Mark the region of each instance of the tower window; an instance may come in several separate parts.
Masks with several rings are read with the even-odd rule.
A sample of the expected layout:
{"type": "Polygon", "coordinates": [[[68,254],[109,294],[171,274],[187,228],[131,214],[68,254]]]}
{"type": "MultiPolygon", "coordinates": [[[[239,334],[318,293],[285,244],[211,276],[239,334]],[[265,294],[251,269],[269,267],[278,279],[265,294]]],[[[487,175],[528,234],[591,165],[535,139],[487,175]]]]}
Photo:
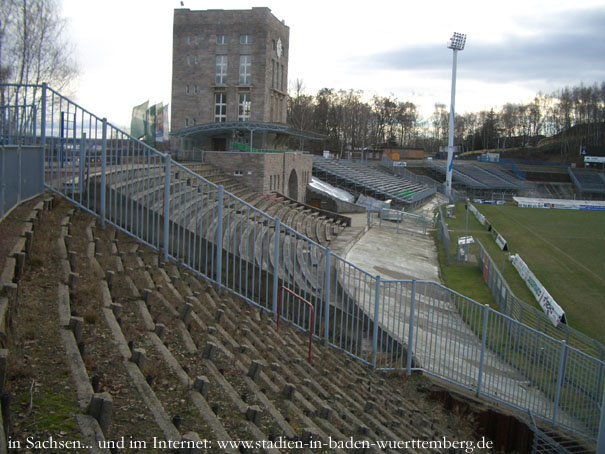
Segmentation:
{"type": "Polygon", "coordinates": [[[238,121],[249,121],[250,119],[251,108],[250,95],[249,93],[239,93],[238,121]]]}
{"type": "Polygon", "coordinates": [[[223,85],[227,83],[227,55],[217,55],[216,58],[216,70],[215,83],[223,85]]]}
{"type": "Polygon", "coordinates": [[[226,122],[226,93],[215,93],[215,122],[226,122]]]}
{"type": "Polygon", "coordinates": [[[251,56],[247,55],[241,55],[240,58],[240,72],[239,83],[242,85],[249,85],[251,82],[251,56]]]}

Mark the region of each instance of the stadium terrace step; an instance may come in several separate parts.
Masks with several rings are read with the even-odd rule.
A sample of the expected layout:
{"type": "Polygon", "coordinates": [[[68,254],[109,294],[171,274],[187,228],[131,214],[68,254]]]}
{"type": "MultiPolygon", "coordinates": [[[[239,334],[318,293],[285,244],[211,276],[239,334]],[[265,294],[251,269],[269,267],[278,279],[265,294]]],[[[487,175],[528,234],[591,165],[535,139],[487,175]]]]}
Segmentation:
{"type": "MultiPolygon", "coordinates": [[[[189,316],[181,318],[182,314],[179,310],[183,305],[184,296],[176,289],[180,284],[174,285],[163,268],[159,268],[152,273],[155,285],[159,292],[144,292],[147,298],[131,308],[132,312],[126,313],[126,303],[122,305],[120,321],[122,326],[126,326],[134,345],[144,345],[146,363],[145,370],[147,379],[171,416],[171,420],[176,421],[184,432],[189,432],[197,426],[199,431],[201,417],[206,423],[201,425],[201,436],[215,439],[227,433],[215,417],[211,406],[189,388],[196,375],[188,376],[191,372],[195,373],[192,355],[197,349],[185,323],[189,316]],[[136,327],[133,322],[137,317],[137,308],[140,313],[139,320],[151,320],[154,332],[150,331],[151,326],[136,327]],[[177,394],[179,404],[175,407],[170,395],[177,394]],[[159,338],[157,331],[163,335],[163,341],[159,338]],[[166,365],[171,372],[166,371],[166,365]],[[199,417],[191,416],[197,413],[199,417]]],[[[135,275],[145,269],[125,267],[132,282],[139,281],[135,275]]],[[[245,439],[259,434],[240,430],[234,434],[245,439]]],[[[246,424],[244,418],[235,418],[241,423],[246,424]]],[[[124,284],[119,281],[113,283],[119,287],[124,284]]],[[[223,411],[226,407],[226,402],[221,402],[223,411]]],[[[239,414],[233,411],[233,416],[239,414]]]]}
{"type": "MultiPolygon", "coordinates": [[[[93,228],[90,234],[80,234],[80,224],[72,221],[70,246],[75,267],[84,277],[91,243],[95,245],[93,257],[109,280],[99,280],[93,271],[91,279],[106,285],[105,299],[107,306],[104,317],[113,317],[112,327],[123,332],[120,349],[132,357],[131,361],[108,363],[98,360],[99,367],[113,367],[101,376],[103,384],[116,364],[124,363],[126,371],[121,374],[134,389],[129,395],[145,394],[138,405],[149,409],[145,399],[158,400],[147,415],[164,410],[163,419],[173,426],[179,435],[195,430],[201,438],[272,440],[281,433],[298,440],[312,432],[317,438],[345,441],[351,437],[360,440],[401,438],[415,436],[432,437],[437,433],[451,433],[451,429],[423,414],[410,395],[395,391],[402,378],[380,376],[370,372],[366,366],[351,360],[332,348],[318,344],[314,348],[313,364],[305,361],[308,338],[286,323],[277,335],[271,315],[228,296],[219,296],[210,285],[173,263],[163,263],[155,252],[110,228],[93,228]],[[148,389],[139,389],[142,385],[129,375],[139,370],[148,389]]],[[[90,216],[79,212],[83,226],[90,226],[90,216]]],[[[160,430],[153,416],[147,416],[157,434],[160,430]]],[[[129,425],[120,417],[122,431],[131,430],[129,425]]],[[[115,335],[106,333],[98,336],[109,340],[115,335]]],[[[116,405],[113,421],[122,410],[116,405]]],[[[100,328],[104,324],[94,323],[93,328],[100,328]]],[[[84,325],[86,334],[93,327],[84,325]]],[[[84,286],[87,278],[79,280],[84,286]]],[[[77,287],[74,295],[81,295],[77,287]]]]}
{"type": "MultiPolygon", "coordinates": [[[[59,284],[60,319],[62,324],[71,327],[73,334],[62,327],[59,331],[66,347],[72,344],[67,353],[76,384],[75,388],[68,385],[68,389],[79,389],[81,415],[64,415],[66,418],[76,416],[84,434],[96,434],[96,440],[114,440],[123,437],[139,439],[164,438],[164,435],[134,384],[126,367],[122,367],[123,359],[111,340],[110,330],[99,316],[103,310],[101,294],[98,289],[100,266],[95,267],[99,239],[94,235],[105,233],[93,230],[94,220],[89,216],[76,210],[66,203],[58,203],[57,214],[66,213],[68,217],[46,220],[42,228],[60,236],[57,242],[45,241],[46,245],[63,243],[62,261],[66,266],[56,266],[64,273],[59,284]],[[98,414],[100,429],[90,432],[91,417],[85,415],[89,401],[104,393],[111,395],[111,413],[102,417],[98,414]]],[[[36,299],[29,301],[28,278],[22,284],[21,295],[24,314],[25,307],[31,303],[39,304],[43,299],[38,290],[36,299]]],[[[38,377],[37,384],[48,394],[52,388],[46,385],[44,378],[38,377]]],[[[46,316],[51,320],[55,312],[49,310],[46,316]]],[[[59,357],[52,364],[65,364],[59,357]]],[[[69,376],[58,373],[52,380],[60,380],[59,376],[69,376]]],[[[30,282],[39,288],[35,281],[30,282]]],[[[53,295],[53,302],[58,299],[53,295]]],[[[38,375],[43,371],[37,370],[38,375]]]]}

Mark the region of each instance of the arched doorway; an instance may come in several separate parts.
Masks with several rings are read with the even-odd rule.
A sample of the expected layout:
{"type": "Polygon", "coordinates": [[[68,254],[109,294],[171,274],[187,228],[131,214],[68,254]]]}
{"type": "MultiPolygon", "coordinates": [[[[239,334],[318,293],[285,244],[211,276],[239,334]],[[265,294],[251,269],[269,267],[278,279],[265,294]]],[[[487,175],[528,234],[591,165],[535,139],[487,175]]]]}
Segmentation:
{"type": "Polygon", "coordinates": [[[288,197],[289,197],[294,200],[298,200],[298,177],[296,172],[297,171],[293,169],[290,174],[288,181],[288,197]]]}

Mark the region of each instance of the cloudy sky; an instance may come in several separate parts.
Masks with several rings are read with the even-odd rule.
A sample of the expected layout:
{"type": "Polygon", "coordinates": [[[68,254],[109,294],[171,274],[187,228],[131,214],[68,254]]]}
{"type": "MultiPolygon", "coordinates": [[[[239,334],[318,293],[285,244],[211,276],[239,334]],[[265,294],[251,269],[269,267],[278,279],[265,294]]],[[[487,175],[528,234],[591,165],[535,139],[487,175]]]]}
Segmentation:
{"type": "MultiPolygon", "coordinates": [[[[254,6],[266,6],[290,27],[289,80],[291,88],[296,79],[302,80],[307,93],[314,94],[322,87],[363,90],[365,96],[395,94],[399,99],[415,102],[425,117],[429,116],[437,102],[450,106],[452,51],[445,46],[454,31],[468,34],[466,47],[458,56],[456,111],[461,113],[499,107],[506,102],[529,102],[538,91],[549,93],[563,87],[605,81],[605,0],[561,0],[453,1],[432,0],[427,2],[375,0],[371,2],[312,0],[300,1],[272,0],[184,0],[185,9],[248,9],[254,6]]],[[[172,21],[174,8],[180,8],[180,0],[62,0],[62,14],[69,19],[69,31],[77,49],[81,73],[73,98],[84,107],[119,126],[129,126],[132,107],[145,101],[170,103],[171,90],[172,21]]]]}

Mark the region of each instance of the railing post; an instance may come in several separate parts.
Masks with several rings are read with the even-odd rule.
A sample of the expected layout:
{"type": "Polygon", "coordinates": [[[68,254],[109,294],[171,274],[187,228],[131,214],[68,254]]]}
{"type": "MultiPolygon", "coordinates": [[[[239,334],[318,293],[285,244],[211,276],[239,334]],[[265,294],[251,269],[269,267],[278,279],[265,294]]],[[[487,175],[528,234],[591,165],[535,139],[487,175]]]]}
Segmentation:
{"type": "Polygon", "coordinates": [[[331,252],[329,248],[326,248],[325,251],[326,256],[325,263],[324,295],[324,337],[327,343],[329,340],[329,335],[330,313],[330,297],[331,287],[330,289],[331,281],[330,277],[331,271],[331,252]]]}
{"type": "MultiPolygon", "coordinates": [[[[78,185],[81,199],[84,188],[84,180],[86,161],[86,133],[83,131],[80,143],[79,158],[78,185]]],[[[82,199],[80,200],[82,203],[82,199]]]]}
{"type": "Polygon", "coordinates": [[[43,82],[42,87],[41,112],[40,127],[40,142],[42,157],[41,163],[42,169],[41,168],[42,182],[42,188],[44,188],[45,178],[46,146],[46,123],[47,103],[46,99],[47,91],[47,84],[43,82]]]}
{"type": "Polygon", "coordinates": [[[6,175],[5,155],[6,151],[2,150],[0,154],[0,220],[4,217],[5,212],[4,208],[5,204],[5,192],[6,180],[5,173],[6,175]]]}
{"type": "Polygon", "coordinates": [[[46,137],[46,120],[47,104],[46,100],[47,88],[47,83],[42,83],[41,115],[40,126],[41,130],[40,135],[41,133],[40,142],[41,146],[43,150],[45,145],[46,137]]]}
{"type": "Polygon", "coordinates": [[[486,304],[484,307],[483,330],[482,337],[482,344],[480,358],[479,370],[477,382],[477,397],[480,397],[481,391],[482,380],[484,363],[485,362],[486,340],[487,336],[488,322],[490,307],[486,304]]]}
{"type": "Polygon", "coordinates": [[[101,228],[105,228],[106,210],[106,194],[107,190],[106,186],[107,150],[107,119],[103,117],[102,124],[102,133],[101,156],[101,175],[100,198],[100,218],[101,228]]]}
{"type": "Polygon", "coordinates": [[[169,233],[170,211],[170,195],[171,173],[171,159],[170,155],[166,154],[165,169],[165,186],[164,190],[163,231],[163,259],[166,263],[168,261],[169,251],[169,233]]]}
{"type": "Polygon", "coordinates": [[[273,274],[272,303],[272,309],[274,315],[277,316],[278,285],[279,281],[279,254],[281,222],[279,218],[275,218],[275,230],[274,245],[273,268],[273,274]]]}
{"type": "Polygon", "coordinates": [[[411,375],[412,358],[413,354],[412,351],[412,347],[414,339],[414,327],[415,305],[416,281],[413,279],[412,284],[410,307],[409,323],[408,336],[407,351],[406,364],[407,376],[411,375]]]}
{"type": "Polygon", "coordinates": [[[379,320],[378,322],[380,303],[380,284],[381,280],[380,275],[376,275],[375,296],[375,305],[374,309],[373,330],[372,351],[373,349],[372,358],[372,365],[373,369],[376,369],[377,356],[378,340],[378,332],[379,320]]]}
{"type": "Polygon", "coordinates": [[[601,403],[601,410],[600,425],[598,433],[597,442],[597,448],[596,452],[601,453],[605,452],[605,389],[604,389],[602,398],[601,403]]]}
{"type": "Polygon", "coordinates": [[[276,315],[276,333],[279,333],[279,327],[281,316],[283,292],[284,287],[283,286],[279,288],[278,297],[278,303],[275,315],[276,315]]]}
{"type": "Polygon", "coordinates": [[[564,374],[565,368],[566,358],[567,342],[564,340],[560,341],[561,349],[558,374],[557,379],[557,385],[553,409],[553,417],[552,421],[553,425],[556,425],[556,420],[558,407],[560,402],[560,397],[564,374]]]}
{"type": "Polygon", "coordinates": [[[220,295],[222,288],[222,265],[223,243],[223,220],[224,198],[224,188],[221,184],[218,188],[218,207],[216,235],[216,261],[215,259],[216,267],[216,279],[218,287],[217,293],[220,295]]]}

